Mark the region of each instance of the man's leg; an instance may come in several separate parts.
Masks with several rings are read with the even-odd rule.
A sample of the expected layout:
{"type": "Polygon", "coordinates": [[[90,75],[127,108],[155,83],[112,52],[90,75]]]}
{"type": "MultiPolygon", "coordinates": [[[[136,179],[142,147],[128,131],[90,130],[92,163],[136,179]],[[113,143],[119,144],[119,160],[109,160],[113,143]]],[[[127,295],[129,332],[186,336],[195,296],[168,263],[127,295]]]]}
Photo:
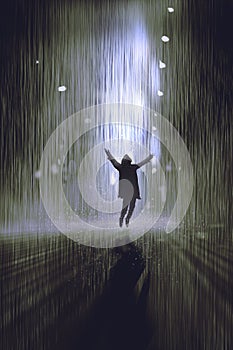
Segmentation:
{"type": "Polygon", "coordinates": [[[123,198],[123,203],[121,213],[119,220],[119,224],[121,228],[122,227],[123,221],[124,218],[127,212],[128,208],[128,202],[127,198],[123,198]]]}
{"type": "Polygon", "coordinates": [[[136,202],[136,198],[134,196],[130,202],[129,209],[126,219],[126,226],[128,226],[129,222],[130,219],[133,213],[135,206],[136,202]]]}

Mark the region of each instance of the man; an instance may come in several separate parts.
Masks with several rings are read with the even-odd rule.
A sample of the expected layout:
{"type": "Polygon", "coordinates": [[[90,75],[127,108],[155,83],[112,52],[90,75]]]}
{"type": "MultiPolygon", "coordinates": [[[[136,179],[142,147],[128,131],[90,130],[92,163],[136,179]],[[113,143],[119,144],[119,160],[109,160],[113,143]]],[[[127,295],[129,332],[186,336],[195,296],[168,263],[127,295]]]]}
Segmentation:
{"type": "Polygon", "coordinates": [[[123,198],[123,203],[120,217],[119,222],[120,227],[122,227],[124,218],[128,210],[125,222],[127,227],[128,227],[130,219],[133,213],[136,203],[136,199],[141,199],[140,194],[137,174],[137,170],[142,166],[149,162],[153,157],[152,153],[144,160],[137,164],[131,164],[132,160],[126,153],[122,159],[121,164],[117,162],[109,150],[105,149],[108,158],[116,169],[119,171],[119,192],[118,197],[123,198]]]}

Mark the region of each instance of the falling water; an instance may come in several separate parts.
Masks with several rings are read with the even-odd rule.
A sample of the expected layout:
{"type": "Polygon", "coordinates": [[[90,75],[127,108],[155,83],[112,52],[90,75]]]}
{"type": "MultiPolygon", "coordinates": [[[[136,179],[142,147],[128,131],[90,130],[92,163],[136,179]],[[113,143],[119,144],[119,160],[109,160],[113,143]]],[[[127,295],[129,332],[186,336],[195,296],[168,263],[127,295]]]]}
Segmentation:
{"type": "MultiPolygon", "coordinates": [[[[11,231],[32,230],[34,225],[38,231],[38,222],[47,221],[40,200],[38,185],[40,174],[39,164],[43,149],[51,133],[61,122],[75,112],[97,104],[118,102],[156,108],[160,108],[159,98],[156,98],[157,91],[161,89],[160,82],[159,61],[161,57],[163,44],[160,39],[163,20],[160,13],[168,14],[165,6],[161,9],[160,4],[147,6],[139,3],[112,4],[111,9],[104,5],[101,9],[96,5],[88,6],[81,4],[71,7],[61,3],[58,7],[52,4],[48,8],[43,19],[38,16],[29,18],[31,31],[19,51],[20,55],[16,74],[19,75],[19,91],[23,92],[18,119],[22,121],[20,130],[15,126],[18,133],[15,137],[17,143],[21,138],[21,144],[17,148],[24,148],[18,157],[14,152],[14,167],[10,172],[6,189],[7,200],[12,210],[5,204],[5,225],[11,231]],[[158,14],[156,24],[152,23],[151,9],[158,14]],[[53,10],[57,14],[52,22],[48,19],[53,10]],[[17,172],[22,179],[18,182],[17,172]],[[114,18],[109,15],[113,10],[114,18]],[[9,187],[17,190],[9,191],[9,187]],[[63,89],[57,90],[60,85],[63,89]]],[[[118,158],[127,152],[132,154],[135,161],[139,161],[142,155],[135,143],[144,143],[148,150],[153,153],[159,162],[160,146],[158,140],[151,140],[140,130],[128,126],[114,131],[107,138],[119,139],[113,150],[118,158]],[[131,136],[131,145],[126,148],[122,143],[122,138],[130,139],[129,132],[131,136]]],[[[66,160],[63,169],[65,179],[71,172],[75,175],[86,150],[107,139],[105,124],[112,123],[112,116],[100,116],[103,131],[98,130],[92,135],[84,135],[82,144],[76,145],[76,153],[71,158],[71,151],[66,160]]],[[[133,123],[132,116],[118,116],[119,123],[133,123]]],[[[149,122],[142,114],[139,126],[147,131],[149,122]]],[[[65,160],[58,159],[59,164],[53,164],[51,171],[56,177],[57,169],[65,160]]],[[[76,209],[83,212],[83,204],[76,196],[76,209]]],[[[103,176],[108,177],[109,166],[103,176]]],[[[50,230],[47,225],[41,229],[50,230]]]]}
{"type": "MultiPolygon", "coordinates": [[[[191,221],[198,224],[204,221],[212,222],[230,219],[226,200],[229,171],[223,171],[230,168],[221,154],[227,151],[227,142],[230,138],[229,118],[224,118],[227,112],[228,101],[212,103],[217,93],[213,90],[218,80],[223,80],[220,70],[216,68],[215,81],[206,82],[210,68],[214,66],[213,45],[206,37],[207,47],[200,57],[197,48],[192,43],[192,33],[188,32],[188,25],[182,14],[188,9],[177,4],[175,13],[169,14],[167,10],[167,4],[157,1],[153,4],[146,1],[102,5],[86,5],[80,1],[79,5],[60,3],[44,4],[44,11],[42,16],[41,5],[37,4],[38,8],[23,3],[15,7],[23,16],[18,16],[14,23],[14,35],[10,34],[10,42],[6,48],[5,65],[2,74],[5,84],[2,93],[2,170],[7,176],[2,177],[2,198],[3,208],[1,215],[4,230],[14,222],[14,230],[20,231],[20,222],[26,222],[26,227],[31,228],[29,222],[38,222],[38,213],[44,210],[40,203],[39,186],[39,168],[42,152],[49,137],[60,123],[74,113],[84,108],[103,103],[123,102],[148,107],[160,112],[175,126],[188,147],[194,167],[196,181],[201,185],[194,188],[195,193],[190,207],[191,221]],[[170,41],[164,44],[160,38],[165,33],[170,34],[170,41]],[[159,61],[166,61],[166,69],[159,69],[159,61]],[[58,91],[58,86],[67,86],[64,92],[58,91]],[[7,58],[13,48],[17,55],[7,58]],[[158,96],[157,91],[164,91],[164,96],[158,96]],[[216,176],[216,168],[221,173],[216,176]],[[220,138],[221,130],[225,136],[220,138]],[[226,179],[222,181],[221,172],[226,179]]],[[[96,133],[95,138],[86,136],[80,158],[84,157],[89,144],[100,143],[100,137],[96,133]]],[[[158,159],[160,145],[158,143],[150,149],[158,159]]],[[[64,173],[74,172],[66,159],[64,173]]],[[[121,142],[117,145],[118,157],[127,150],[120,148],[121,142]]],[[[138,162],[137,150],[128,150],[138,162]]],[[[148,121],[142,118],[141,124],[146,129],[148,121]]],[[[69,158],[77,168],[77,159],[69,158]]],[[[111,123],[111,116],[102,123],[111,123]]],[[[135,130],[127,131],[135,135],[135,130]]],[[[166,162],[165,155],[161,161],[166,162]]],[[[138,135],[137,141],[142,141],[138,135]]]]}
{"type": "MultiPolygon", "coordinates": [[[[199,348],[206,340],[206,348],[229,348],[232,317],[232,297],[228,291],[231,287],[232,255],[229,242],[232,238],[232,126],[231,65],[232,51],[228,50],[228,29],[217,15],[220,6],[214,2],[145,0],[141,1],[23,1],[9,2],[1,15],[2,34],[1,49],[1,193],[0,230],[2,239],[3,277],[8,281],[7,273],[20,274],[30,266],[35,274],[33,278],[25,272],[26,280],[33,280],[32,287],[36,291],[40,280],[45,298],[62,280],[56,279],[58,268],[67,280],[77,273],[82,282],[83,304],[88,305],[104,286],[109,268],[115,261],[109,250],[100,250],[78,247],[61,236],[47,214],[40,196],[39,182],[42,176],[40,161],[47,142],[56,128],[69,117],[80,111],[89,110],[95,106],[117,103],[137,106],[143,110],[150,109],[161,115],[175,127],[185,143],[191,158],[194,174],[194,186],[192,199],[188,211],[179,228],[170,235],[164,234],[164,225],[157,227],[138,241],[146,259],[147,269],[152,272],[150,312],[160,320],[159,330],[163,336],[158,341],[162,349],[171,349],[173,344],[199,348]],[[192,344],[192,326],[199,326],[196,337],[192,344]],[[176,330],[187,335],[187,339],[177,339],[176,330]],[[21,271],[14,272],[16,260],[22,264],[21,271]],[[29,259],[34,256],[37,266],[36,273],[29,259]],[[160,40],[164,34],[170,39],[167,43],[160,40]],[[169,13],[167,6],[173,6],[174,12],[169,13]],[[219,299],[214,307],[210,301],[219,299]],[[100,263],[93,268],[93,261],[100,263]],[[189,328],[186,321],[191,319],[189,328]],[[184,318],[178,318],[181,312],[184,318]]],[[[107,219],[83,200],[79,190],[78,171],[88,153],[98,145],[108,145],[118,160],[128,152],[136,163],[151,151],[155,156],[154,161],[138,176],[143,199],[138,205],[135,214],[141,213],[150,189],[145,174],[155,169],[162,170],[158,180],[157,202],[163,206],[162,215],[166,224],[176,201],[177,191],[177,170],[171,156],[159,141],[160,135],[146,132],[152,130],[151,121],[141,113],[139,127],[132,126],[132,114],[119,115],[119,124],[114,126],[115,117],[102,113],[91,116],[101,125],[88,131],[75,141],[64,158],[53,164],[51,178],[62,172],[63,189],[70,206],[86,222],[92,221],[100,225],[107,219]]],[[[16,318],[43,298],[23,285],[23,276],[18,288],[22,290],[21,303],[17,312],[11,310],[12,305],[19,305],[7,290],[16,293],[13,285],[7,283],[4,323],[10,328],[14,312],[16,318]]],[[[96,184],[101,197],[111,202],[117,199],[117,175],[105,159],[96,173],[96,184]]],[[[54,312],[43,311],[47,318],[44,327],[49,327],[49,313],[52,321],[60,317],[59,310],[68,305],[57,296],[53,298],[54,312]]],[[[65,290],[64,295],[72,301],[76,292],[65,290]]],[[[111,226],[118,222],[117,212],[110,216],[111,226]]],[[[83,305],[73,313],[74,318],[86,310],[83,305]]],[[[100,149],[96,162],[101,162],[105,155],[100,149]]],[[[88,127],[89,117],[84,113],[82,123],[88,127]]],[[[89,161],[84,172],[90,174],[93,168],[89,161]]],[[[29,315],[24,325],[31,324],[29,315]]],[[[41,341],[50,343],[46,336],[41,341]]],[[[39,335],[42,329],[35,326],[39,335]]],[[[20,348],[27,349],[26,345],[22,343],[20,348]]]]}

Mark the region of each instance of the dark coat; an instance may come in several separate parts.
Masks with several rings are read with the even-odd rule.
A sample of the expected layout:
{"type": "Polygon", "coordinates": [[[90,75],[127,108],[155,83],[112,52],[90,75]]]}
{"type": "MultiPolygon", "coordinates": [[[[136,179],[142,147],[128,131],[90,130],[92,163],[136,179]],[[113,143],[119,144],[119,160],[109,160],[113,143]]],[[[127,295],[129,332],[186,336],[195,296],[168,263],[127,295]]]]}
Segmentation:
{"type": "Polygon", "coordinates": [[[127,197],[127,195],[129,192],[129,187],[131,187],[128,181],[132,184],[133,188],[133,197],[139,199],[141,199],[140,194],[138,180],[137,173],[136,171],[140,168],[139,165],[135,164],[130,164],[132,163],[128,160],[123,159],[120,165],[115,159],[110,159],[110,160],[113,165],[119,172],[119,190],[118,197],[123,198],[127,197]],[[122,180],[128,180],[126,181],[120,181],[122,180]]]}

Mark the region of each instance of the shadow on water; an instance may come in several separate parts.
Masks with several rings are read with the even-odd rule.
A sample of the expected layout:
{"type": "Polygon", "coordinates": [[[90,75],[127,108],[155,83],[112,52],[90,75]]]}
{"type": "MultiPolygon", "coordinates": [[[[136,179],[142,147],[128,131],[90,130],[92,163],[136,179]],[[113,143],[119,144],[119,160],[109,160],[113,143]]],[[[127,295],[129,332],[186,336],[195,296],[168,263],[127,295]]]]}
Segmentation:
{"type": "Polygon", "coordinates": [[[186,228],[169,235],[150,232],[135,243],[113,249],[99,249],[79,245],[61,235],[45,236],[4,237],[0,238],[0,285],[1,299],[0,348],[6,350],[16,349],[23,350],[103,349],[178,350],[186,349],[193,350],[232,349],[233,309],[232,291],[233,287],[232,276],[233,272],[232,229],[216,223],[207,227],[186,228]]]}
{"type": "Polygon", "coordinates": [[[82,331],[73,329],[72,334],[61,342],[55,349],[64,349],[62,348],[95,350],[116,349],[147,349],[152,335],[152,330],[147,315],[147,310],[148,296],[150,281],[150,275],[145,270],[145,262],[140,250],[132,243],[125,246],[114,248],[115,252],[119,259],[111,269],[109,279],[102,294],[94,304],[82,327],[82,331]]]}

